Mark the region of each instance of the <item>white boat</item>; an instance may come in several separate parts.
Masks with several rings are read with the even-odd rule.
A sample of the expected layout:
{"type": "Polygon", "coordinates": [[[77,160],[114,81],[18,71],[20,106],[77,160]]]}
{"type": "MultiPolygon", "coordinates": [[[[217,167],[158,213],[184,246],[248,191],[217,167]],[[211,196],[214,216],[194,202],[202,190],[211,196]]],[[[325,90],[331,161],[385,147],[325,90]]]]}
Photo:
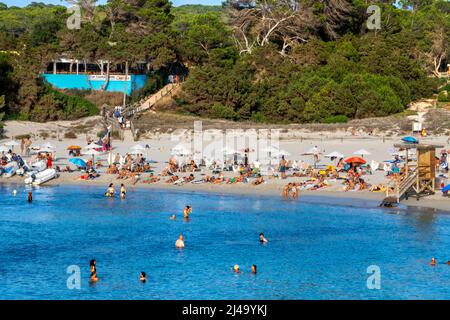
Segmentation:
{"type": "Polygon", "coordinates": [[[5,169],[4,176],[8,178],[9,178],[13,176],[19,168],[18,163],[14,161],[9,163],[5,166],[4,167],[4,171],[5,169]]]}
{"type": "Polygon", "coordinates": [[[48,181],[56,177],[57,173],[55,169],[46,169],[46,170],[33,174],[29,177],[25,179],[25,183],[28,184],[39,185],[48,181]]]}

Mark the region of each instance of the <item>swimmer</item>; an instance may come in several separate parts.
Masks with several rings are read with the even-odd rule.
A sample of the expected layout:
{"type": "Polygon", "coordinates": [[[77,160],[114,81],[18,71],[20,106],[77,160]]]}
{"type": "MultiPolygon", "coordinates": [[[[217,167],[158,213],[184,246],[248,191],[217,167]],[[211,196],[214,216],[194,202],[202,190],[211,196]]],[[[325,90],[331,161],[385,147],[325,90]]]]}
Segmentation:
{"type": "Polygon", "coordinates": [[[269,241],[265,238],[264,233],[260,233],[259,238],[260,243],[264,244],[268,242],[269,241]]]}
{"type": "Polygon", "coordinates": [[[110,184],[106,192],[105,191],[105,196],[110,197],[114,197],[115,189],[112,182],[111,184],[110,182],[110,184]]]}
{"type": "Polygon", "coordinates": [[[141,272],[140,277],[140,281],[143,283],[147,282],[146,281],[146,274],[145,272],[141,272]]]}
{"type": "Polygon", "coordinates": [[[121,184],[120,193],[121,199],[125,199],[126,193],[126,189],[124,185],[125,184],[121,184]]]}
{"type": "Polygon", "coordinates": [[[175,244],[176,247],[179,248],[183,248],[185,247],[183,235],[181,233],[178,239],[175,244]]]}
{"type": "Polygon", "coordinates": [[[187,219],[185,220],[189,219],[189,214],[192,213],[192,208],[190,206],[186,206],[184,210],[184,219],[187,219]]]}
{"type": "Polygon", "coordinates": [[[91,260],[90,261],[90,272],[92,273],[96,271],[96,261],[97,260],[93,259],[91,260]]]}
{"type": "Polygon", "coordinates": [[[13,196],[16,196],[17,192],[17,190],[13,190],[13,196]]]}
{"type": "Polygon", "coordinates": [[[257,266],[253,264],[251,268],[251,270],[252,274],[256,274],[257,272],[257,266]]]}
{"type": "Polygon", "coordinates": [[[172,215],[171,215],[169,219],[172,220],[176,220],[176,215],[174,214],[172,215]]]}
{"type": "Polygon", "coordinates": [[[33,200],[33,197],[32,192],[28,192],[28,201],[30,204],[33,200]]]}
{"type": "Polygon", "coordinates": [[[98,280],[96,270],[96,261],[97,260],[93,259],[91,260],[90,261],[90,273],[91,271],[90,280],[92,282],[97,282],[98,280]]]}
{"type": "Polygon", "coordinates": [[[239,273],[240,271],[239,265],[235,264],[237,265],[234,265],[233,270],[235,273],[239,273]]]}
{"type": "Polygon", "coordinates": [[[431,266],[435,266],[436,264],[436,259],[433,257],[431,260],[430,264],[431,266]]]}

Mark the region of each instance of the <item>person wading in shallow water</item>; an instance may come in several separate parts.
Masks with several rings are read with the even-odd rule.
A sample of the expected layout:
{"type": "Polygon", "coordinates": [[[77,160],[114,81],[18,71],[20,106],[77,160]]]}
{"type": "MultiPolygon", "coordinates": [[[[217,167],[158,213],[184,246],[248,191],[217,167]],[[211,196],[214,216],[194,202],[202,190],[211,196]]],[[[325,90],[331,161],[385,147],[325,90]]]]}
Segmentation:
{"type": "Polygon", "coordinates": [[[28,202],[31,203],[32,203],[33,199],[33,197],[32,192],[28,192],[28,202]]]}
{"type": "Polygon", "coordinates": [[[189,219],[189,214],[192,213],[192,208],[190,206],[186,206],[183,213],[184,213],[184,219],[187,220],[189,219]]]}
{"type": "Polygon", "coordinates": [[[91,271],[90,280],[92,282],[97,282],[98,280],[96,269],[96,260],[94,259],[93,258],[90,262],[90,273],[91,271]]]}

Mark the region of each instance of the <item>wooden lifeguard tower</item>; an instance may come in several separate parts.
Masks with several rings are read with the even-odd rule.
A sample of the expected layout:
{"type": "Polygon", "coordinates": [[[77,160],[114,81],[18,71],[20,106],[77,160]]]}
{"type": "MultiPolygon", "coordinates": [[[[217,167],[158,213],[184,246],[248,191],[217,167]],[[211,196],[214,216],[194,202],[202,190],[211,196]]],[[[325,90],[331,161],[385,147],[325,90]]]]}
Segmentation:
{"type": "Polygon", "coordinates": [[[394,191],[391,190],[389,185],[386,191],[386,198],[382,203],[392,203],[394,199],[398,203],[403,199],[412,196],[416,197],[418,201],[421,197],[434,194],[436,189],[436,170],[437,166],[436,153],[436,149],[444,147],[439,145],[424,144],[400,143],[393,146],[406,152],[405,164],[401,174],[399,176],[394,182],[394,191]],[[412,149],[416,149],[416,159],[412,160],[410,157],[412,149]]]}

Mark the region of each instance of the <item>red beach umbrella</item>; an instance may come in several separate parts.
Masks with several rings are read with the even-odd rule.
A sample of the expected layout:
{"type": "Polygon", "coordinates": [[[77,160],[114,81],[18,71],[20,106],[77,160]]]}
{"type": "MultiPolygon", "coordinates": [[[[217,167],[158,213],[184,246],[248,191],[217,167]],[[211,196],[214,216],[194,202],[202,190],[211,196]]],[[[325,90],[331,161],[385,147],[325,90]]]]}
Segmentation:
{"type": "Polygon", "coordinates": [[[366,164],[366,160],[365,160],[361,157],[352,157],[345,159],[346,164],[347,163],[360,164],[366,164]]]}

